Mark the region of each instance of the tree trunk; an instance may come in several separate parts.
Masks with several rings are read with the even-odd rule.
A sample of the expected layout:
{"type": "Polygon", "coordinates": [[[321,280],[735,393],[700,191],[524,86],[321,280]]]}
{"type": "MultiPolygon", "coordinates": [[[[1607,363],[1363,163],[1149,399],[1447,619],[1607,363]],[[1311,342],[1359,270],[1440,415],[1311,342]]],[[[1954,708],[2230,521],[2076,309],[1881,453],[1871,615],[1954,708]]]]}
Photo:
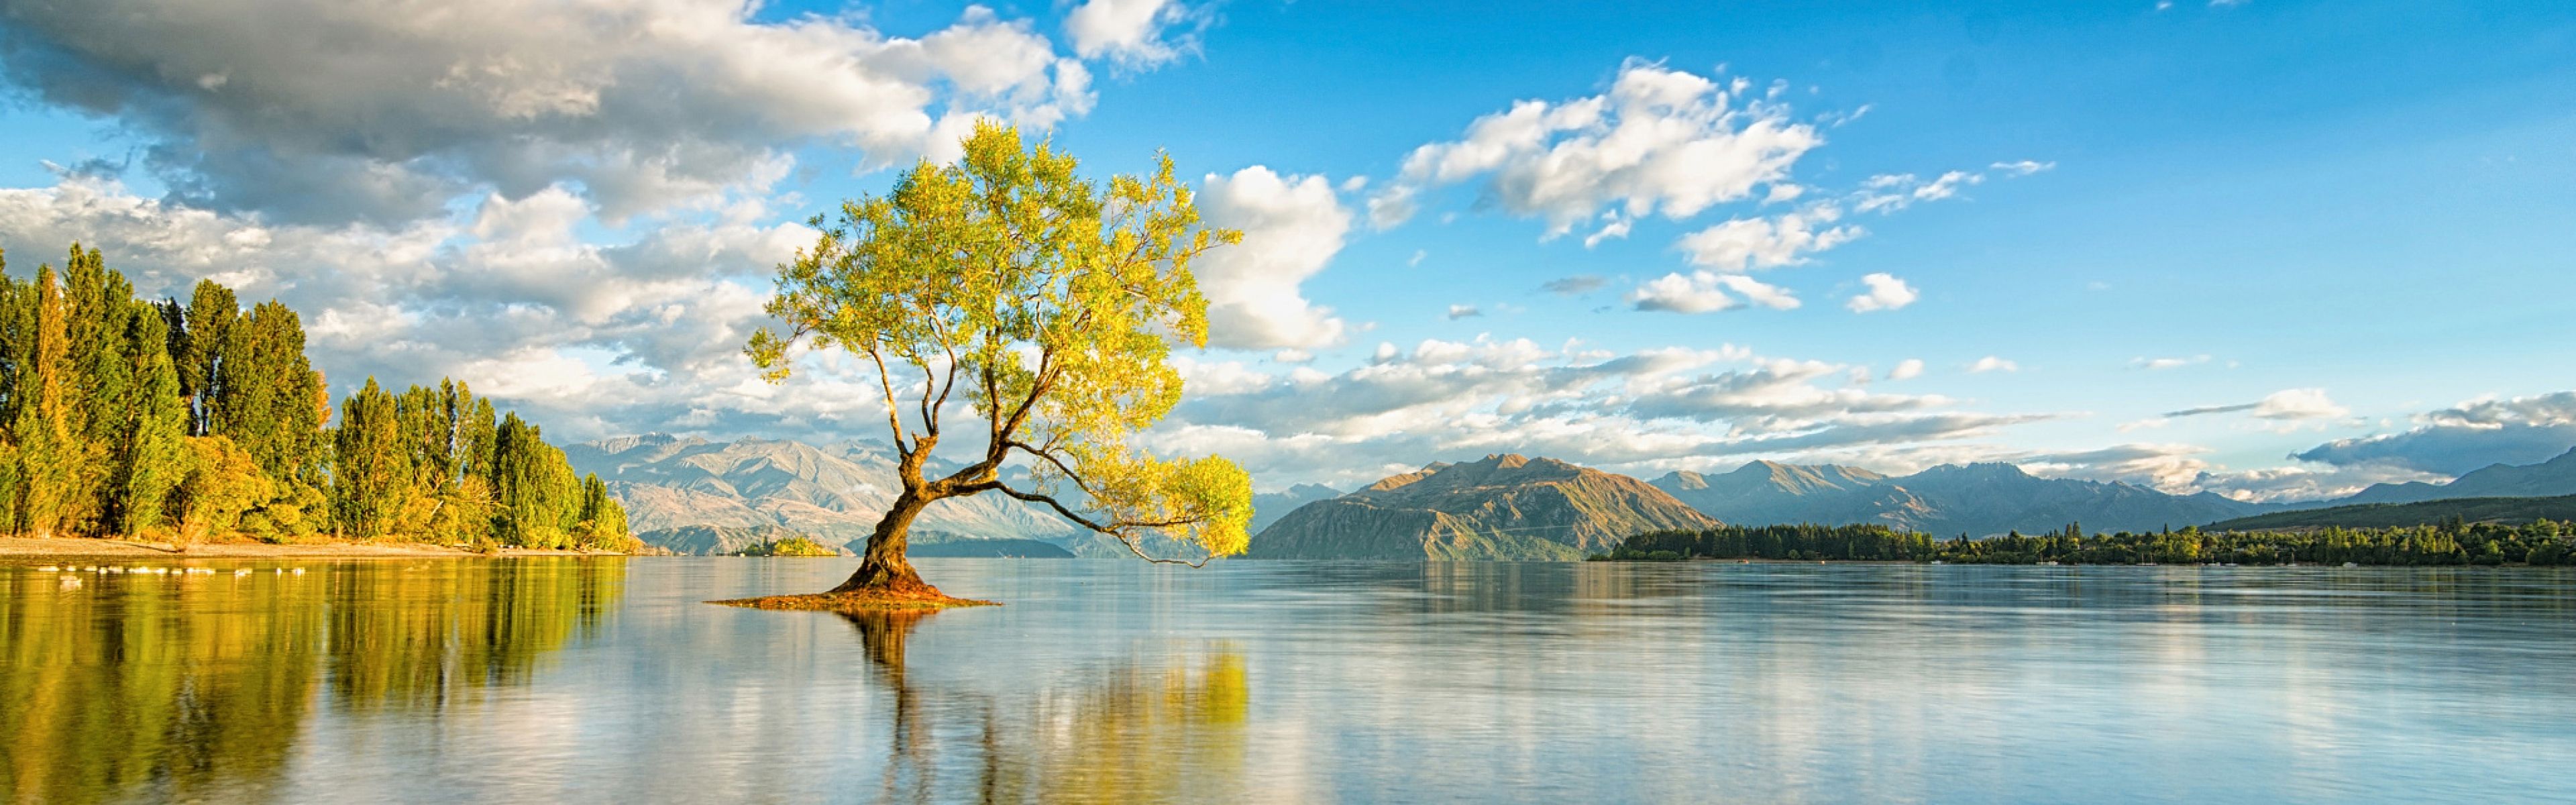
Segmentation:
{"type": "Polygon", "coordinates": [[[929,503],[909,490],[900,495],[880,520],[866,545],[861,566],[850,578],[834,589],[833,593],[860,592],[939,593],[936,589],[923,582],[906,558],[909,525],[929,503]]]}

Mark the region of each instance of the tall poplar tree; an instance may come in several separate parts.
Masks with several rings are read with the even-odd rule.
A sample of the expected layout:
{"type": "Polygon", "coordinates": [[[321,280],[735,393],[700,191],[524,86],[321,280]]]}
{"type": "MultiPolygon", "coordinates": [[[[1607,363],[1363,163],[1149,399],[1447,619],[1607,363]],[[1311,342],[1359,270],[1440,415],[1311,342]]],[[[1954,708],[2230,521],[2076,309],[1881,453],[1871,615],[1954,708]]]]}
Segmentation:
{"type": "Polygon", "coordinates": [[[397,530],[409,499],[414,493],[412,445],[404,443],[396,397],[383,391],[371,376],[361,390],[351,395],[342,406],[342,415],[334,443],[335,459],[332,465],[333,511],[343,536],[366,540],[382,539],[397,530]]]}

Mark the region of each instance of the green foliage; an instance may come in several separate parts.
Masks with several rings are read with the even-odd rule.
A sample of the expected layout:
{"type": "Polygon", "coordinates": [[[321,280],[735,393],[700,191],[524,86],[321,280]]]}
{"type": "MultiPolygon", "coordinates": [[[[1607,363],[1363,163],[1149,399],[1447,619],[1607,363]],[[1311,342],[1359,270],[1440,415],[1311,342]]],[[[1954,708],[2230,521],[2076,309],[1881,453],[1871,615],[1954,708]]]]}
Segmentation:
{"type": "Polygon", "coordinates": [[[2189,564],[2193,563],[2419,565],[2509,564],[2576,565],[2576,546],[2562,524],[2544,519],[2525,525],[2450,523],[2392,528],[2327,528],[2305,531],[2205,532],[2193,527],[2177,531],[2086,535],[2076,523],[2035,537],[2017,534],[1983,539],[1940,539],[1876,525],[1823,525],[1729,526],[1702,531],[1658,531],[1631,536],[1608,558],[1640,561],[1663,558],[1864,560],[1999,564],[2189,564]]]}
{"type": "Polygon", "coordinates": [[[1138,538],[1155,533],[1194,541],[1216,556],[1241,552],[1248,541],[1251,484],[1240,468],[1221,458],[1168,460],[1132,451],[1128,437],[1160,420],[1179,401],[1183,381],[1167,361],[1173,345],[1204,346],[1207,308],[1188,266],[1200,253],[1239,240],[1239,233],[1202,226],[1189,189],[1178,180],[1167,156],[1151,177],[1116,176],[1104,188],[1078,176],[1076,160],[1045,142],[1025,144],[1013,127],[979,123],[957,164],[922,163],[901,177],[889,195],[846,202],[836,222],[817,216],[818,242],[781,266],[768,312],[793,327],[785,336],[763,329],[753,336],[745,351],[774,381],[788,375],[795,343],[847,349],[873,362],[901,465],[902,492],[889,514],[890,538],[870,544],[869,563],[900,562],[902,522],[929,500],[994,491],[1051,506],[1066,518],[1136,546],[1138,538]],[[984,424],[982,451],[960,470],[935,480],[921,475],[925,456],[939,443],[951,395],[962,398],[984,424]],[[1002,485],[998,473],[1008,461],[1026,462],[1038,479],[1029,489],[1002,485]]]}
{"type": "Polygon", "coordinates": [[[585,485],[534,427],[510,416],[506,435],[491,404],[453,381],[393,394],[370,380],[346,402],[347,420],[335,429],[323,376],[311,367],[298,314],[276,301],[261,302],[244,314],[232,290],[210,280],[197,283],[187,304],[138,300],[124,275],[108,269],[98,251],[73,247],[61,273],[41,265],[30,283],[0,275],[0,516],[0,528],[14,534],[80,536],[169,534],[183,542],[237,535],[281,543],[329,536],[482,545],[509,544],[623,550],[634,546],[623,510],[595,478],[585,485]]]}
{"type": "Polygon", "coordinates": [[[800,535],[766,542],[745,549],[738,555],[749,556],[802,557],[829,557],[840,556],[839,552],[800,535]]]}
{"type": "Polygon", "coordinates": [[[365,540],[381,539],[402,527],[417,486],[413,465],[413,445],[406,444],[396,400],[369,378],[363,388],[344,402],[342,423],[335,431],[333,475],[333,510],[344,536],[365,540]]]}
{"type": "Polygon", "coordinates": [[[178,520],[178,541],[185,544],[236,531],[244,512],[275,497],[274,484],[261,472],[251,456],[220,435],[186,438],[187,468],[171,504],[171,512],[178,520]]]}

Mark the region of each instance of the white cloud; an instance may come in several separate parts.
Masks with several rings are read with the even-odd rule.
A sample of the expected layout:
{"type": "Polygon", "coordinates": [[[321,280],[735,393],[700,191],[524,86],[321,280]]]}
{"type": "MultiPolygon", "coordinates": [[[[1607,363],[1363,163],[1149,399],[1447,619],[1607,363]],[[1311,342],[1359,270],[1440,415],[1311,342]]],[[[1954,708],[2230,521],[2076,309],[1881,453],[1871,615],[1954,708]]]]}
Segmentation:
{"type": "Polygon", "coordinates": [[[2328,442],[2296,454],[2294,458],[2345,468],[2372,466],[2452,476],[2498,463],[2522,465],[2546,461],[2576,447],[2576,390],[2512,398],[2482,397],[2410,417],[2414,427],[2402,432],[2328,442]]]}
{"type": "Polygon", "coordinates": [[[514,199],[558,185],[575,186],[610,220],[713,199],[780,174],[788,153],[808,142],[856,147],[872,165],[948,154],[972,117],[985,114],[1043,127],[1089,111],[1089,72],[1021,21],[972,7],[952,25],[917,39],[890,37],[842,17],[802,16],[773,23],[752,19],[759,5],[730,0],[592,0],[578,4],[472,0],[432,4],[354,5],[326,0],[97,0],[12,7],[0,44],[0,69],[38,101],[114,119],[144,142],[142,165],[171,189],[171,199],[222,212],[259,212],[271,222],[375,222],[389,226],[446,215],[449,200],[492,190],[514,199]]]}
{"type": "Polygon", "coordinates": [[[2149,370],[2166,370],[2207,363],[2212,360],[2212,356],[2205,354],[2186,357],[2150,357],[2140,356],[2131,361],[2131,367],[2149,370]]]}
{"type": "Polygon", "coordinates": [[[1858,313],[1898,310],[1911,304],[1919,298],[1919,291],[1891,274],[1883,273],[1872,273],[1861,278],[1868,290],[1864,293],[1851,297],[1845,305],[1851,310],[1858,313]]]}
{"type": "Polygon", "coordinates": [[[1266,375],[1233,363],[1184,365],[1191,394],[1147,441],[1157,449],[1224,452],[1267,482],[1363,482],[1426,462],[1508,451],[1545,455],[1617,471],[1645,473],[1686,466],[1703,467],[1714,457],[1764,455],[1815,456],[1916,451],[1981,457],[1995,451],[1955,446],[1961,440],[2049,417],[2036,414],[1989,414],[1955,410],[1955,402],[1938,396],[1873,393],[1849,378],[1854,367],[1826,362],[1758,357],[1735,345],[1713,350],[1649,349],[1623,355],[1546,349],[1526,340],[1480,338],[1472,342],[1423,341],[1408,351],[1384,344],[1373,362],[1332,375],[1308,370],[1266,375]]]}
{"type": "Polygon", "coordinates": [[[1917,202],[1936,201],[1954,197],[1962,187],[1982,183],[1984,175],[1960,171],[1949,171],[1927,182],[1911,174],[1877,175],[1865,181],[1861,191],[1853,197],[1856,211],[1885,213],[1903,209],[1917,202]]]}
{"type": "Polygon", "coordinates": [[[1925,368],[1925,362],[1919,359],[1905,359],[1897,364],[1887,375],[1887,380],[1906,380],[1921,376],[1925,368]]]}
{"type": "Polygon", "coordinates": [[[1862,228],[1849,225],[1833,226],[1841,212],[1833,205],[1817,205],[1801,211],[1768,218],[1733,219],[1686,235],[1676,243],[1692,264],[1731,273],[1802,263],[1806,255],[1830,249],[1864,235],[1862,228]]]}
{"type": "Polygon", "coordinates": [[[2256,418],[2277,421],[2291,421],[2340,418],[2349,414],[2349,409],[2333,402],[2322,388],[2299,388],[2275,392],[2253,403],[2196,407],[2169,412],[2162,416],[2170,418],[2241,412],[2256,418]]]}
{"type": "Polygon", "coordinates": [[[277,297],[304,315],[310,352],[341,394],[369,375],[398,388],[454,375],[507,402],[533,408],[553,430],[578,438],[680,427],[692,408],[721,407],[720,428],[766,429],[790,422],[831,433],[833,419],[865,412],[869,395],[838,396],[827,371],[800,382],[801,393],[777,396],[758,383],[738,349],[762,315],[766,289],[746,285],[813,237],[795,224],[760,225],[723,220],[673,221],[629,242],[595,246],[576,237],[588,220],[584,201],[559,187],[514,200],[491,195],[454,220],[421,221],[403,226],[274,224],[137,197],[113,182],[73,177],[52,188],[0,190],[0,244],[18,248],[80,241],[101,250],[145,297],[184,296],[199,277],[235,285],[245,301],[277,297]],[[746,384],[764,397],[733,393],[746,384]]]}
{"type": "Polygon", "coordinates": [[[1454,304],[1447,307],[1446,317],[1451,320],[1480,316],[1484,315],[1475,305],[1454,304]]]}
{"type": "Polygon", "coordinates": [[[1483,195],[1509,214],[1546,220],[1551,238],[1612,208],[1630,219],[1658,213],[1678,220],[1717,204],[1745,198],[1758,186],[1783,182],[1795,160],[1824,141],[1811,125],[1790,122],[1787,108],[1748,93],[1748,81],[1728,83],[1631,59],[1606,93],[1554,103],[1528,99],[1472,122],[1462,139],[1423,145],[1408,155],[1397,178],[1368,202],[1372,223],[1384,229],[1410,218],[1429,190],[1483,178],[1483,195]]]}
{"type": "Polygon", "coordinates": [[[1981,358],[1968,365],[1966,368],[1969,373],[2009,372],[2017,372],[2021,367],[2014,361],[1990,355],[1981,358]]]}
{"type": "Polygon", "coordinates": [[[1800,301],[1785,289],[1763,283],[1746,276],[1728,275],[1715,278],[1718,283],[1743,296],[1752,303],[1778,310],[1795,309],[1801,305],[1800,301]]]}
{"type": "Polygon", "coordinates": [[[1732,309],[1742,304],[1727,291],[1743,296],[1746,301],[1775,309],[1785,310],[1800,307],[1800,301],[1784,289],[1739,275],[1699,271],[1687,275],[1675,273],[1644,283],[1627,295],[1627,301],[1637,310],[1698,314],[1732,309]]]}
{"type": "Polygon", "coordinates": [[[1626,298],[1637,310],[1698,314],[1732,309],[1740,304],[1717,286],[1717,275],[1705,271],[1687,275],[1674,273],[1645,283],[1629,293],[1626,298]]]}
{"type": "Polygon", "coordinates": [[[1213,250],[1193,265],[1209,307],[1212,346],[1243,349],[1318,348],[1341,343],[1347,325],[1329,309],[1315,306],[1300,295],[1299,284],[1323,270],[1343,246],[1353,215],[1342,205],[1331,183],[1322,176],[1283,176],[1257,165],[1226,176],[1207,176],[1197,202],[1208,224],[1242,230],[1242,243],[1213,250]]]}
{"type": "Polygon", "coordinates": [[[2021,160],[2013,162],[1999,162],[1991,164],[1989,169],[2003,172],[2013,176],[2027,176],[2056,168],[2056,162],[2043,162],[2031,160],[2021,160]]]}
{"type": "Polygon", "coordinates": [[[1187,32],[1167,42],[1169,31],[1196,18],[1204,23],[1205,15],[1171,0],[1089,0],[1075,7],[1063,22],[1076,53],[1086,59],[1107,58],[1129,68],[1151,67],[1168,62],[1197,49],[1195,32],[1187,32]]]}

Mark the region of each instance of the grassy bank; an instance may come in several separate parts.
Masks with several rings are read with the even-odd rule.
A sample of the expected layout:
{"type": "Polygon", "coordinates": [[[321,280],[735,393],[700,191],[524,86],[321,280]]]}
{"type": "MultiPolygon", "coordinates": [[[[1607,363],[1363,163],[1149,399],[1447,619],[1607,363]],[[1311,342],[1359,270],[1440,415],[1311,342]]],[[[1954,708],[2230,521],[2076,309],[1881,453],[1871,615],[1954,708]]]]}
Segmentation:
{"type": "Polygon", "coordinates": [[[251,558],[330,557],[355,558],[573,556],[625,555],[611,552],[520,548],[502,548],[488,553],[471,549],[419,543],[319,542],[287,544],[252,542],[220,542],[178,546],[172,544],[95,538],[34,538],[0,537],[0,556],[48,556],[192,558],[251,558]]]}

